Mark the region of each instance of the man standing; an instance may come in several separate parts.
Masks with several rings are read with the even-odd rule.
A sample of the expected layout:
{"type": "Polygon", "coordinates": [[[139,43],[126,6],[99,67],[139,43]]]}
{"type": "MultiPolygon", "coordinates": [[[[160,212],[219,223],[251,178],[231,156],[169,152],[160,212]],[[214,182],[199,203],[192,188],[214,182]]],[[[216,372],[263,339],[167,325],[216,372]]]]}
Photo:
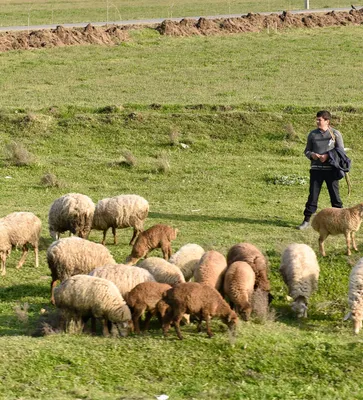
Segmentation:
{"type": "Polygon", "coordinates": [[[332,150],[334,147],[344,149],[343,139],[340,132],[330,127],[331,114],[327,110],[322,110],[317,113],[316,118],[317,128],[309,133],[307,140],[307,144],[304,152],[306,157],[311,160],[309,196],[305,206],[303,223],[296,228],[301,230],[306,229],[309,225],[310,218],[317,210],[319,194],[323,183],[325,180],[329,193],[332,207],[341,208],[343,205],[339,193],[339,180],[336,180],[333,173],[333,167],[327,162],[328,158],[328,151],[332,150]]]}

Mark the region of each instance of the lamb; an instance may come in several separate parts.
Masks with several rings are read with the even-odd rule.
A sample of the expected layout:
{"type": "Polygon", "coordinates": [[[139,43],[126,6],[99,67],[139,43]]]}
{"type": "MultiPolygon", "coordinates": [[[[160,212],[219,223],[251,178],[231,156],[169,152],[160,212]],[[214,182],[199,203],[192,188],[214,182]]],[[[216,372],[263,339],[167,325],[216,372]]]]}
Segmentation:
{"type": "Polygon", "coordinates": [[[198,329],[200,332],[202,320],[206,320],[207,333],[209,337],[213,336],[210,326],[210,319],[214,317],[219,317],[228,327],[233,332],[234,332],[238,319],[237,315],[230,307],[217,290],[209,286],[195,282],[186,282],[175,286],[167,291],[164,295],[161,301],[161,305],[166,304],[170,305],[170,309],[163,318],[163,332],[166,336],[173,320],[177,335],[180,340],[184,339],[180,330],[180,322],[184,314],[190,314],[199,318],[198,329]]]}
{"type": "Polygon", "coordinates": [[[135,333],[140,334],[140,329],[139,322],[141,315],[145,312],[147,312],[145,320],[145,324],[144,329],[148,330],[150,320],[152,316],[156,315],[157,311],[156,304],[162,299],[163,293],[170,289],[172,287],[167,284],[149,281],[151,282],[147,282],[141,283],[136,286],[124,297],[132,313],[132,316],[135,333]]]}
{"type": "Polygon", "coordinates": [[[155,257],[151,257],[144,260],[138,264],[138,267],[143,268],[150,272],[158,283],[166,283],[172,286],[185,282],[185,279],[182,273],[178,267],[161,258],[155,257]]]}
{"type": "Polygon", "coordinates": [[[20,270],[26,259],[28,251],[28,244],[33,245],[35,256],[35,266],[39,267],[39,244],[42,226],[41,221],[37,216],[30,212],[16,212],[9,214],[0,220],[0,246],[1,268],[1,275],[6,276],[6,259],[10,254],[13,247],[22,246],[22,256],[16,268],[20,270]]]}
{"type": "Polygon", "coordinates": [[[360,258],[357,263],[351,271],[349,279],[349,287],[348,300],[349,306],[351,311],[344,317],[344,320],[351,319],[353,320],[354,333],[357,335],[362,327],[363,313],[363,258],[360,258]]]}
{"type": "Polygon", "coordinates": [[[171,256],[169,262],[178,266],[182,271],[186,281],[189,281],[193,276],[195,270],[201,258],[205,252],[203,248],[199,245],[190,243],[181,247],[175,254],[171,256]]]}
{"type": "Polygon", "coordinates": [[[326,208],[317,213],[312,222],[313,229],[319,232],[319,249],[322,256],[326,256],[324,245],[325,239],[330,235],[344,234],[346,239],[347,249],[347,255],[351,255],[351,239],[352,241],[354,250],[358,251],[355,240],[355,234],[359,229],[362,221],[363,211],[363,202],[353,207],[344,209],[336,208],[326,208]]]}
{"type": "Polygon", "coordinates": [[[285,283],[288,287],[289,294],[294,300],[291,306],[292,310],[296,313],[298,318],[307,317],[308,301],[310,297],[317,289],[320,269],[318,263],[316,255],[312,248],[305,244],[294,243],[287,246],[282,255],[281,261],[280,272],[285,283]]]}
{"type": "Polygon", "coordinates": [[[87,239],[91,229],[93,217],[95,209],[95,205],[89,197],[83,194],[75,193],[70,193],[64,195],[53,202],[50,208],[48,216],[49,231],[52,238],[57,240],[60,238],[60,234],[68,231],[72,234],[74,234],[82,238],[87,239]]]}
{"type": "Polygon", "coordinates": [[[147,257],[148,253],[157,248],[161,248],[163,255],[164,259],[167,260],[169,259],[172,253],[171,245],[171,241],[176,239],[178,230],[170,226],[162,224],[158,224],[151,227],[143,232],[141,232],[137,238],[130,255],[125,262],[132,265],[135,264],[140,258],[147,257]]]}
{"type": "Polygon", "coordinates": [[[252,268],[255,273],[255,289],[259,288],[268,293],[269,293],[270,289],[270,283],[267,276],[267,262],[264,256],[258,248],[253,245],[249,243],[238,243],[230,248],[227,255],[227,266],[231,265],[234,261],[244,261],[248,263],[252,268]]]}
{"type": "Polygon", "coordinates": [[[229,266],[226,272],[224,280],[224,293],[229,299],[237,313],[246,321],[249,320],[252,310],[252,297],[254,292],[255,280],[255,273],[250,265],[244,261],[236,261],[229,266]]]}
{"type": "Polygon", "coordinates": [[[214,250],[206,252],[201,258],[194,270],[194,280],[197,282],[206,284],[214,288],[219,291],[222,289],[223,280],[225,272],[227,268],[227,262],[225,257],[220,253],[214,250]]]}
{"type": "Polygon", "coordinates": [[[134,227],[133,235],[130,242],[131,246],[134,242],[138,234],[143,231],[144,222],[148,216],[149,208],[149,204],[146,199],[140,196],[131,194],[132,195],[121,195],[110,198],[106,198],[99,201],[96,205],[92,226],[92,229],[103,231],[103,237],[102,244],[105,244],[107,231],[111,226],[114,239],[114,244],[117,244],[116,228],[134,227]]]}
{"type": "Polygon", "coordinates": [[[62,281],[74,275],[81,274],[87,274],[97,267],[108,264],[115,264],[116,262],[106,247],[78,237],[70,237],[57,240],[50,245],[47,251],[47,259],[48,265],[51,271],[52,280],[51,283],[51,301],[54,305],[54,290],[57,280],[62,281]]]}
{"type": "Polygon", "coordinates": [[[151,273],[145,269],[133,266],[129,266],[122,264],[114,264],[112,265],[105,265],[97,268],[90,272],[89,275],[109,280],[115,284],[123,297],[129,292],[136,286],[141,283],[150,281],[155,282],[155,279],[151,273]]]}
{"type": "MultiPolygon", "coordinates": [[[[123,335],[123,330],[128,327],[132,326],[130,310],[117,288],[113,283],[105,279],[83,275],[75,275],[62,282],[54,291],[55,305],[63,311],[66,317],[66,324],[69,326],[72,321],[83,328],[84,321],[90,318],[103,318],[103,332],[104,336],[109,336],[108,322],[113,323],[121,335],[123,335]]],[[[95,325],[93,322],[93,329],[95,325]]]]}

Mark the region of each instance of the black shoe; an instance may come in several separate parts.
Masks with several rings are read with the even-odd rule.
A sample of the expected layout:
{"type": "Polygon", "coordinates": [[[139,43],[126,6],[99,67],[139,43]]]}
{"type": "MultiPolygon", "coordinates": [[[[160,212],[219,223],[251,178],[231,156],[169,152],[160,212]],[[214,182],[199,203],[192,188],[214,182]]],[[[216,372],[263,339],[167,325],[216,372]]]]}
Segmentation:
{"type": "Polygon", "coordinates": [[[302,230],[303,230],[307,229],[310,225],[309,221],[303,221],[298,227],[297,225],[297,229],[302,230]]]}

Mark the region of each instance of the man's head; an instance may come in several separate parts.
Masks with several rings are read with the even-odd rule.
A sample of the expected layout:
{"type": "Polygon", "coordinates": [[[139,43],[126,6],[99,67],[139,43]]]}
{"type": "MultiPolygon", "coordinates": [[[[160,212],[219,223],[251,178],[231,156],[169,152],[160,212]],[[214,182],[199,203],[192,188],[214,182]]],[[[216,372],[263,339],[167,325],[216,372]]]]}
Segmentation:
{"type": "Polygon", "coordinates": [[[325,131],[327,130],[330,124],[331,116],[330,112],[326,110],[320,110],[322,111],[318,111],[316,115],[316,121],[318,129],[325,131]]]}

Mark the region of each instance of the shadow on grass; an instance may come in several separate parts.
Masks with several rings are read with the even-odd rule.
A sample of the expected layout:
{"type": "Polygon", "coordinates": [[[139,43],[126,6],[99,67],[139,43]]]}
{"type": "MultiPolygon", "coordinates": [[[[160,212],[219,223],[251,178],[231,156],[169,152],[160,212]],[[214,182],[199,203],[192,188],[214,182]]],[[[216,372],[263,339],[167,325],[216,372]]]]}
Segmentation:
{"type": "Polygon", "coordinates": [[[48,299],[50,296],[50,286],[42,284],[37,285],[33,284],[18,284],[20,285],[15,285],[1,289],[0,294],[0,301],[10,301],[19,300],[25,297],[42,297],[48,299]]]}
{"type": "Polygon", "coordinates": [[[192,215],[174,214],[170,214],[154,212],[151,212],[148,214],[150,218],[161,219],[166,219],[186,221],[210,221],[229,222],[242,223],[262,225],[268,225],[286,227],[295,227],[296,224],[291,223],[278,219],[253,219],[241,217],[220,217],[204,215],[192,215]]]}

